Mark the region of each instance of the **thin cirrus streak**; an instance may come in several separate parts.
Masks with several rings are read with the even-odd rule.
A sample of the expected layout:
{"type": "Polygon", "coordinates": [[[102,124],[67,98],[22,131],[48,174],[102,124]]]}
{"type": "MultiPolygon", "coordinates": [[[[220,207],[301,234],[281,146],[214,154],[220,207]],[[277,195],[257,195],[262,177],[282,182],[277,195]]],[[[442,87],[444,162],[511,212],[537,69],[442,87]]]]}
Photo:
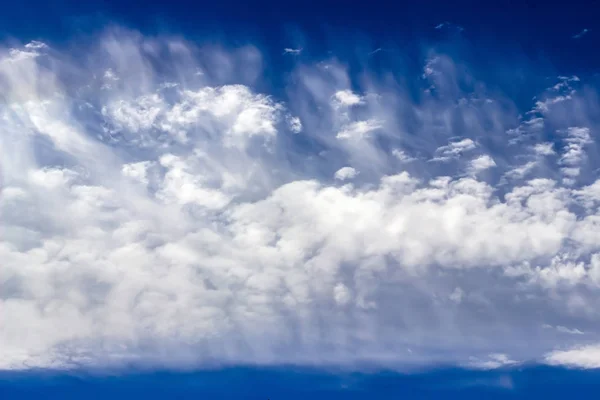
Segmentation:
{"type": "Polygon", "coordinates": [[[256,90],[265,62],[258,48],[209,49],[174,37],[148,37],[124,30],[109,30],[75,53],[36,42],[2,51],[0,66],[1,114],[0,369],[145,366],[194,367],[211,364],[275,364],[410,367],[450,364],[489,369],[531,362],[598,368],[600,264],[600,183],[597,179],[597,89],[582,78],[558,77],[523,110],[506,96],[489,89],[450,54],[434,53],[422,61],[419,96],[374,70],[358,85],[343,60],[306,60],[298,50],[283,96],[256,90]]]}

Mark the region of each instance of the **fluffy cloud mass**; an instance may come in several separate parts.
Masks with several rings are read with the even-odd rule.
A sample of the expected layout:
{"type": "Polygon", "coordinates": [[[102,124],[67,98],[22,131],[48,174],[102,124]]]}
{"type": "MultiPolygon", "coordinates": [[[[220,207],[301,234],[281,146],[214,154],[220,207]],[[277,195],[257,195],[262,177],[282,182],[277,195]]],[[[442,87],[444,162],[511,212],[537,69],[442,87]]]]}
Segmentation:
{"type": "Polygon", "coordinates": [[[36,42],[0,52],[0,369],[144,366],[179,367],[239,363],[258,364],[424,366],[447,363],[489,368],[532,362],[589,367],[600,367],[600,337],[600,188],[597,138],[600,107],[595,87],[576,77],[558,77],[524,109],[498,90],[488,90],[478,76],[449,55],[437,53],[422,61],[422,70],[414,73],[419,89],[405,87],[390,74],[373,73],[357,84],[351,68],[338,59],[306,61],[298,51],[283,95],[261,92],[262,52],[252,47],[225,50],[167,37],[150,37],[115,29],[69,52],[36,42]]]}

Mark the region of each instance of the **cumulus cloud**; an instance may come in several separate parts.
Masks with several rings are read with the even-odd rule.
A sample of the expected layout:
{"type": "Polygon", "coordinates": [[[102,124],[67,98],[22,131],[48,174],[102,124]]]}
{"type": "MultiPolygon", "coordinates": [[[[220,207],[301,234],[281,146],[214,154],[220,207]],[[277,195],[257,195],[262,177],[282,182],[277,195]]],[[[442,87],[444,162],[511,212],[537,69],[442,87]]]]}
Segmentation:
{"type": "Polygon", "coordinates": [[[567,176],[566,182],[570,183],[574,183],[574,179],[580,174],[580,165],[584,162],[586,157],[585,146],[592,142],[588,127],[569,127],[566,133],[565,144],[559,162],[563,166],[562,170],[563,174],[567,176]]]}
{"type": "Polygon", "coordinates": [[[568,366],[573,368],[594,369],[600,368],[600,346],[596,345],[588,345],[566,350],[558,350],[548,353],[545,358],[545,362],[550,365],[568,366]]]}
{"type": "Polygon", "coordinates": [[[297,117],[289,116],[287,119],[289,128],[291,132],[296,133],[300,133],[302,130],[302,125],[301,120],[297,117]]]}
{"type": "Polygon", "coordinates": [[[534,145],[534,152],[539,155],[546,156],[555,154],[555,152],[553,148],[555,144],[546,142],[547,143],[538,143],[534,145]]]}
{"type": "Polygon", "coordinates": [[[364,102],[360,95],[358,95],[352,92],[351,90],[346,89],[338,91],[334,94],[334,101],[337,105],[344,106],[353,106],[365,103],[364,102]]]}
{"type": "Polygon", "coordinates": [[[472,173],[477,173],[496,166],[496,164],[494,160],[490,156],[486,154],[479,157],[471,161],[470,165],[470,169],[472,173]]]}
{"type": "Polygon", "coordinates": [[[344,167],[335,172],[335,176],[334,174],[335,179],[342,180],[346,180],[354,178],[358,173],[354,168],[350,167],[344,167]]]}
{"type": "Polygon", "coordinates": [[[596,143],[598,112],[591,86],[584,92],[562,77],[538,98],[569,92],[569,96],[548,105],[551,114],[533,100],[526,111],[479,83],[448,54],[422,59],[426,82],[419,80],[419,102],[413,90],[372,73],[357,85],[351,67],[334,58],[294,66],[283,95],[260,92],[262,54],[255,47],[225,50],[168,37],[149,37],[119,29],[61,50],[38,43],[2,50],[0,58],[0,218],[3,224],[0,245],[0,369],[13,369],[139,365],[182,367],[219,363],[341,365],[426,366],[451,363],[489,369],[534,360],[556,364],[598,367],[593,333],[600,327],[597,305],[600,282],[600,189],[596,143]]]}

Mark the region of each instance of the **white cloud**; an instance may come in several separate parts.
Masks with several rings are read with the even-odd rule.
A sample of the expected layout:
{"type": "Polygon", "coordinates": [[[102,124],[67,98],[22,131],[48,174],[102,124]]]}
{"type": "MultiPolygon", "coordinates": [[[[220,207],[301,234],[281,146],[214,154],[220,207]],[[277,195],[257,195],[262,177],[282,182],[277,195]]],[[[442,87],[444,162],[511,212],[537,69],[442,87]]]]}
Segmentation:
{"type": "Polygon", "coordinates": [[[572,89],[571,84],[575,82],[580,82],[580,78],[574,75],[569,77],[565,76],[558,76],[559,82],[552,87],[551,90],[556,91],[560,91],[564,89],[564,90],[571,91],[572,89]]]}
{"type": "Polygon", "coordinates": [[[538,163],[534,161],[530,161],[523,165],[515,167],[504,174],[503,178],[503,182],[506,182],[508,180],[520,180],[526,177],[538,164],[538,163]]]}
{"type": "Polygon", "coordinates": [[[319,65],[298,65],[282,98],[258,92],[251,71],[261,57],[253,51],[195,50],[193,46],[171,38],[146,38],[121,32],[79,50],[78,59],[93,62],[72,64],[73,54],[32,46],[2,52],[0,64],[0,161],[2,237],[0,244],[0,368],[146,365],[161,367],[199,366],[206,362],[272,364],[341,364],[366,362],[392,366],[454,364],[488,369],[516,364],[509,354],[525,361],[547,358],[548,362],[592,365],[594,347],[557,351],[567,338],[577,345],[600,327],[596,306],[600,284],[600,183],[596,179],[595,120],[582,105],[575,114],[570,107],[590,100],[574,92],[571,102],[557,102],[553,113],[521,120],[503,98],[480,102],[497,94],[460,92],[456,83],[460,72],[445,55],[429,66],[444,96],[425,93],[419,102],[412,102],[409,89],[368,78],[356,93],[377,93],[371,99],[343,89],[354,86],[348,68],[331,61],[327,70],[319,65]],[[524,341],[548,320],[554,324],[539,341],[524,341]],[[424,163],[415,157],[426,153],[446,163],[424,163]],[[494,167],[495,174],[463,174],[494,167]],[[564,134],[549,143],[547,132],[564,134]],[[19,54],[45,51],[43,58],[19,54]],[[515,135],[527,143],[515,147],[515,135]],[[332,166],[345,166],[332,175],[332,166]],[[153,63],[160,53],[160,69],[153,63]]]}
{"type": "MultiPolygon", "coordinates": [[[[188,134],[192,130],[214,129],[215,125],[222,130],[220,133],[222,141],[226,146],[244,148],[252,137],[259,136],[265,139],[273,138],[276,133],[282,107],[266,96],[253,94],[247,87],[239,85],[228,85],[220,87],[206,87],[196,91],[182,89],[176,92],[177,101],[172,104],[168,104],[161,93],[141,96],[133,100],[117,100],[102,108],[102,113],[111,125],[111,131],[116,132],[124,129],[130,133],[142,132],[144,135],[135,135],[137,142],[142,141],[147,145],[153,145],[152,131],[165,132],[172,138],[181,142],[189,141],[188,134]]],[[[297,133],[303,128],[298,117],[287,116],[290,131],[297,133]]]]}
{"type": "Polygon", "coordinates": [[[47,49],[48,47],[45,43],[38,41],[36,41],[34,40],[24,46],[27,49],[35,49],[33,50],[42,49],[47,49]]]}
{"type": "Polygon", "coordinates": [[[123,165],[122,170],[122,174],[134,180],[146,185],[149,183],[147,173],[148,173],[148,169],[152,164],[152,162],[145,161],[147,162],[141,162],[126,164],[123,165]]]}
{"type": "Polygon", "coordinates": [[[354,178],[358,173],[354,168],[350,167],[344,167],[335,172],[334,178],[338,180],[348,180],[354,178]]]}
{"type": "Polygon", "coordinates": [[[576,34],[571,37],[574,39],[579,39],[581,38],[589,32],[590,31],[586,28],[583,29],[583,30],[576,34]]]}
{"type": "Polygon", "coordinates": [[[539,155],[546,156],[555,154],[555,152],[553,148],[554,147],[553,143],[539,143],[535,145],[534,146],[534,152],[539,155]]]}
{"type": "Polygon", "coordinates": [[[359,140],[369,136],[369,134],[383,127],[382,122],[371,118],[370,120],[358,121],[350,123],[344,127],[337,133],[336,137],[337,139],[354,140],[359,140]]]}
{"type": "Polygon", "coordinates": [[[591,143],[589,128],[571,127],[567,131],[567,136],[565,140],[566,145],[561,156],[561,163],[567,165],[575,165],[579,164],[584,156],[584,146],[591,143]]]}
{"type": "Polygon", "coordinates": [[[364,99],[360,96],[354,93],[350,90],[344,90],[338,91],[333,95],[334,100],[334,104],[341,106],[352,106],[359,105],[364,103],[364,99]]]}
{"type": "Polygon", "coordinates": [[[475,159],[470,162],[470,168],[473,173],[477,173],[496,166],[496,164],[494,160],[488,155],[483,155],[475,159]]]}
{"type": "Polygon", "coordinates": [[[438,57],[431,57],[424,66],[423,71],[422,77],[423,79],[427,79],[435,75],[436,75],[436,65],[440,63],[440,58],[438,57]]]}
{"type": "Polygon", "coordinates": [[[400,161],[404,163],[406,163],[417,160],[416,159],[416,158],[408,156],[403,150],[398,149],[394,149],[393,151],[392,149],[392,155],[400,161]]]}
{"type": "Polygon", "coordinates": [[[566,177],[564,180],[566,184],[573,184],[575,180],[580,174],[581,165],[586,159],[585,147],[592,142],[589,130],[589,128],[581,127],[571,127],[567,129],[564,149],[563,147],[559,163],[563,165],[562,172],[566,177]]]}
{"type": "Polygon", "coordinates": [[[143,96],[130,102],[121,100],[111,104],[107,107],[104,107],[102,111],[118,128],[123,128],[134,132],[151,129],[157,118],[164,110],[166,106],[162,100],[156,93],[152,95],[143,96]]]}
{"type": "MultiPolygon", "coordinates": [[[[463,153],[467,152],[476,148],[476,144],[471,138],[466,138],[459,141],[454,141],[447,145],[439,147],[436,151],[434,161],[446,161],[453,158],[460,157],[463,153]]],[[[482,160],[485,162],[485,159],[482,160]]]]}
{"type": "Polygon", "coordinates": [[[464,27],[454,24],[450,22],[444,22],[435,26],[436,31],[437,30],[444,30],[460,32],[464,31],[464,27]]]}
{"type": "Polygon", "coordinates": [[[561,95],[548,98],[542,101],[537,101],[535,106],[534,111],[541,113],[548,113],[552,106],[562,102],[567,101],[572,99],[572,92],[571,94],[561,95]]]}
{"type": "Polygon", "coordinates": [[[577,335],[582,335],[585,333],[577,329],[569,328],[562,326],[558,325],[556,328],[557,331],[563,333],[577,335]]]}
{"type": "Polygon", "coordinates": [[[450,294],[449,298],[450,300],[456,303],[461,303],[464,296],[464,292],[461,288],[458,287],[450,294]]]}
{"type": "Polygon", "coordinates": [[[575,328],[570,328],[563,326],[559,325],[554,327],[554,326],[546,324],[542,326],[546,329],[554,329],[558,332],[566,334],[575,335],[584,335],[585,333],[575,328]]]}
{"type": "Polygon", "coordinates": [[[293,49],[295,48],[284,48],[284,54],[288,54],[297,55],[301,54],[301,53],[303,49],[301,48],[293,49]]]}
{"type": "Polygon", "coordinates": [[[281,107],[266,96],[253,94],[247,87],[236,85],[230,85],[218,88],[204,88],[198,91],[183,91],[182,96],[182,101],[174,105],[172,109],[167,112],[161,124],[161,128],[168,132],[179,133],[189,128],[193,124],[204,123],[203,119],[206,115],[211,116],[225,122],[223,142],[227,147],[244,147],[248,139],[254,136],[261,136],[267,138],[275,136],[278,113],[281,107]]]}
{"type": "Polygon", "coordinates": [[[348,289],[344,284],[340,283],[338,283],[334,288],[334,296],[335,300],[338,305],[344,305],[348,304],[351,299],[351,296],[348,289]]]}
{"type": "Polygon", "coordinates": [[[302,125],[301,120],[297,117],[289,117],[288,119],[288,123],[290,130],[294,133],[300,133],[302,130],[302,125]]]}
{"type": "Polygon", "coordinates": [[[592,369],[600,368],[600,345],[586,345],[566,350],[556,350],[548,353],[545,357],[545,362],[550,365],[566,366],[575,368],[592,369]]]}
{"type": "Polygon", "coordinates": [[[517,364],[517,362],[509,358],[507,354],[497,353],[495,354],[489,354],[487,359],[483,359],[472,358],[469,366],[478,369],[482,369],[487,370],[500,368],[509,366],[517,364]]]}
{"type": "Polygon", "coordinates": [[[49,48],[45,43],[37,41],[33,41],[28,43],[21,49],[13,48],[9,49],[8,54],[9,55],[2,60],[3,63],[9,63],[13,64],[25,60],[35,58],[42,54],[41,50],[46,50],[49,48]]]}

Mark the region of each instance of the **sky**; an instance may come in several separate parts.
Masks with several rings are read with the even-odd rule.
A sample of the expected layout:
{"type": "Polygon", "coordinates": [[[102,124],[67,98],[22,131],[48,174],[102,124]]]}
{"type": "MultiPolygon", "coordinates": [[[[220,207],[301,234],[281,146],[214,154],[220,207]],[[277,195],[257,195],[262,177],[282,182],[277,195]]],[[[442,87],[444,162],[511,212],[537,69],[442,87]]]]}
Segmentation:
{"type": "Polygon", "coordinates": [[[363,398],[373,396],[528,398],[537,394],[552,398],[595,388],[600,364],[600,153],[596,141],[600,133],[598,10],[594,2],[545,5],[528,2],[423,2],[419,4],[325,1],[313,6],[262,1],[243,8],[240,2],[46,2],[25,1],[7,6],[0,19],[0,394],[4,398],[38,397],[41,392],[57,398],[147,396],[274,398],[312,395],[318,398],[363,398]]]}

